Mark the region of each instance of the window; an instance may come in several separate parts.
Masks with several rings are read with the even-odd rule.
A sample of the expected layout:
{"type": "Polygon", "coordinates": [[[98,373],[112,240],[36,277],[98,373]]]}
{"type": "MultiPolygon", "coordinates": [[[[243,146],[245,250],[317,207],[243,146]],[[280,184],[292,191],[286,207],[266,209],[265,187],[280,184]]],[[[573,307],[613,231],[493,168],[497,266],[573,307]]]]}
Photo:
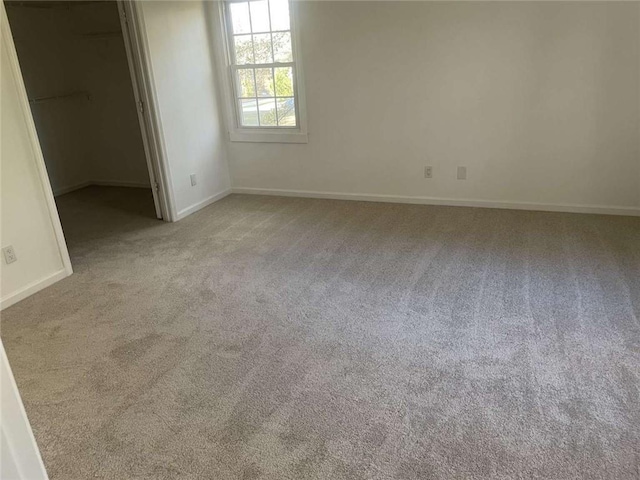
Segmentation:
{"type": "MultiPolygon", "coordinates": [[[[226,0],[224,14],[226,25],[229,60],[237,132],[272,133],[301,133],[300,98],[298,80],[298,66],[296,62],[295,46],[289,0],[256,0],[248,1],[226,0]]],[[[248,140],[245,136],[239,140],[248,140]]],[[[269,139],[265,141],[279,141],[269,139]]]]}

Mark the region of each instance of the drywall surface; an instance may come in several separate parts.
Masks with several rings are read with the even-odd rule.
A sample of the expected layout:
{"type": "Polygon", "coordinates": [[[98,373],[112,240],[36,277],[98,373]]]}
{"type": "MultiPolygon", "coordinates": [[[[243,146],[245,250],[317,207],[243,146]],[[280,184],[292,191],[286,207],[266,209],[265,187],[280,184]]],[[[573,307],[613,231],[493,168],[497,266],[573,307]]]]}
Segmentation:
{"type": "Polygon", "coordinates": [[[83,62],[81,66],[86,84],[92,95],[92,100],[89,104],[91,123],[90,127],[89,148],[91,158],[92,180],[101,182],[140,185],[150,185],[148,172],[125,49],[121,31],[118,9],[115,1],[81,4],[71,9],[75,30],[81,40],[78,44],[83,62]]]}
{"type": "Polygon", "coordinates": [[[233,188],[441,198],[445,199],[566,205],[591,205],[640,208],[640,65],[638,2],[352,2],[298,1],[308,114],[309,143],[305,145],[229,143],[228,151],[233,188]],[[467,180],[456,180],[457,166],[467,166],[467,180]],[[424,166],[433,165],[433,179],[424,179],[424,166]]]}
{"type": "Polygon", "coordinates": [[[33,8],[28,4],[7,2],[7,10],[28,94],[31,99],[76,93],[66,98],[32,103],[32,110],[54,191],[61,192],[89,182],[141,185],[149,185],[149,179],[130,78],[116,2],[79,3],[74,5],[51,2],[49,8],[33,8]]]}
{"type": "Polygon", "coordinates": [[[229,192],[230,184],[217,90],[216,79],[210,48],[210,41],[204,1],[164,1],[160,2],[141,2],[137,4],[142,17],[148,48],[149,59],[156,92],[157,103],[175,203],[176,216],[177,220],[229,192]],[[194,173],[197,177],[197,184],[192,187],[190,177],[194,173]]]}
{"type": "MultiPolygon", "coordinates": [[[[72,31],[72,22],[68,10],[15,7],[13,3],[6,2],[6,8],[28,95],[31,100],[57,95],[86,91],[74,61],[77,57],[72,31]]],[[[81,184],[87,181],[90,173],[87,159],[86,144],[89,109],[86,95],[75,95],[62,99],[32,103],[31,108],[51,182],[54,191],[81,184]]]]}
{"type": "Polygon", "coordinates": [[[9,46],[3,37],[1,46],[0,85],[1,90],[0,105],[1,112],[0,123],[0,238],[2,247],[13,245],[18,261],[7,265],[0,257],[0,307],[4,307],[18,299],[22,295],[32,292],[56,279],[66,275],[54,228],[47,204],[44,187],[38,172],[37,155],[29,135],[28,122],[25,112],[21,107],[18,82],[12,71],[9,53],[9,46]]]}

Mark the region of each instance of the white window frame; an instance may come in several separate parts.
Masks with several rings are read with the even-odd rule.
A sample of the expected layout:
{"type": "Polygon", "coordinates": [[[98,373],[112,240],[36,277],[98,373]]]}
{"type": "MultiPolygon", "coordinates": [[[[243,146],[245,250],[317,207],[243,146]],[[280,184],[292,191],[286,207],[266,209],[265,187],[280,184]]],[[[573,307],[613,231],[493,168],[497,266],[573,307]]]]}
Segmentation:
{"type": "MultiPolygon", "coordinates": [[[[224,97],[223,102],[229,137],[232,142],[292,143],[308,143],[306,111],[306,100],[304,88],[304,78],[301,60],[297,8],[297,2],[289,0],[290,24],[293,59],[294,93],[296,106],[297,126],[293,127],[242,127],[240,121],[240,115],[236,93],[234,73],[235,69],[244,67],[232,65],[233,52],[231,51],[229,26],[230,20],[227,4],[234,0],[224,0],[214,3],[218,4],[213,13],[215,17],[213,25],[218,25],[215,51],[217,64],[221,67],[219,77],[224,97]]],[[[264,64],[264,67],[275,66],[287,66],[284,64],[264,64]]],[[[247,65],[248,68],[256,65],[247,65]]]]}

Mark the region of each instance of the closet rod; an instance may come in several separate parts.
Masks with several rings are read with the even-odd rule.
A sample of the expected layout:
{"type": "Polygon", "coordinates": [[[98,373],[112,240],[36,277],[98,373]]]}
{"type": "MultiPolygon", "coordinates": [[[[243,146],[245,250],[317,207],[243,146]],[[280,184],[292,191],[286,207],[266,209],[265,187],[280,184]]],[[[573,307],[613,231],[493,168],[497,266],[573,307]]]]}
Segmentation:
{"type": "Polygon", "coordinates": [[[65,94],[50,96],[40,97],[28,100],[30,103],[35,104],[42,103],[50,101],[59,100],[72,97],[80,96],[84,96],[87,100],[91,100],[90,92],[86,91],[79,91],[75,92],[72,92],[65,94]]]}

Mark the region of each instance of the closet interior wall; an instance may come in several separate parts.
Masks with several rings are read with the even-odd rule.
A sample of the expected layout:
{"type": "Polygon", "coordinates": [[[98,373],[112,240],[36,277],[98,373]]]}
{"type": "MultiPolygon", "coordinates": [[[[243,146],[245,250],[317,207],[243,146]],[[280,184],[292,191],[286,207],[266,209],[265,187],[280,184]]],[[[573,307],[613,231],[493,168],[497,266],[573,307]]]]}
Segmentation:
{"type": "Polygon", "coordinates": [[[62,194],[90,184],[149,187],[150,183],[129,72],[117,5],[113,1],[99,2],[6,2],[7,11],[34,119],[54,194],[62,194]]]}

